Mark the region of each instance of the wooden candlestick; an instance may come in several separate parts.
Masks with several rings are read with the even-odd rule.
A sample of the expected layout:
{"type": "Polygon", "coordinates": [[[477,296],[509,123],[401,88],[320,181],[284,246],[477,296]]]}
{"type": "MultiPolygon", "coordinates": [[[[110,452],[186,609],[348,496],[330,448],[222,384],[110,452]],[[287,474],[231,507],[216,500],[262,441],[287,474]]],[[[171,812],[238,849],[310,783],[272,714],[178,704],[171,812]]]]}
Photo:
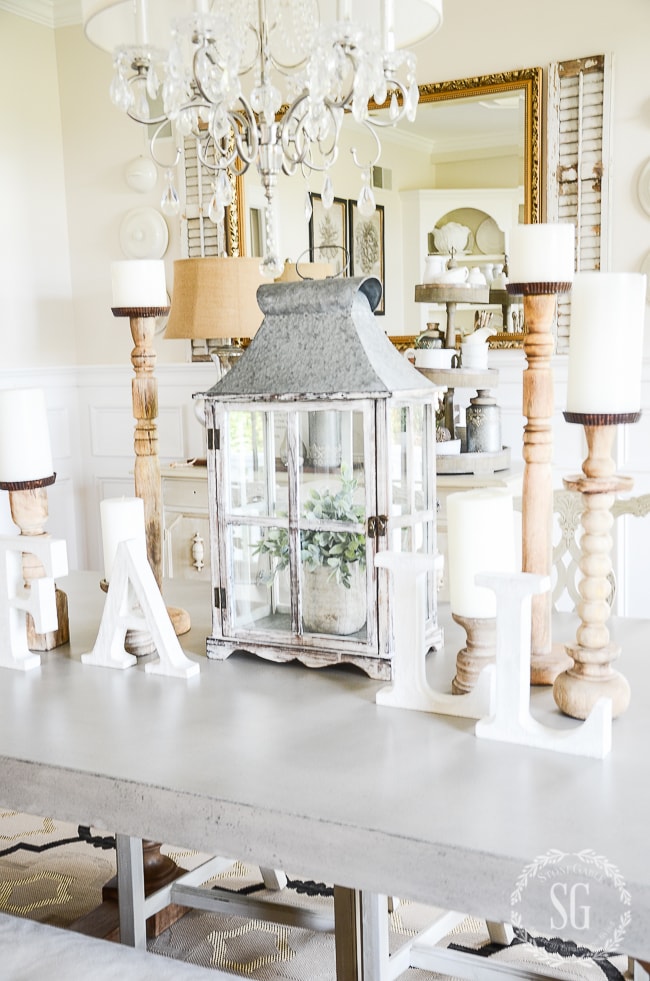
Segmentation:
{"type": "MultiPolygon", "coordinates": [[[[571,283],[510,283],[507,288],[510,293],[523,294],[525,328],[524,345],[527,367],[523,375],[523,413],[527,419],[523,435],[524,470],[522,496],[522,572],[550,577],[552,569],[552,448],[553,381],[551,358],[554,344],[552,330],[556,306],[556,294],[570,290],[571,283]]],[[[552,596],[548,593],[532,595],[531,632],[531,683],[535,685],[552,684],[556,676],[570,665],[563,647],[553,648],[551,630],[552,596]]]]}
{"type": "MultiPolygon", "coordinates": [[[[44,479],[11,484],[0,484],[3,488],[8,489],[11,515],[14,522],[20,530],[21,536],[25,536],[25,550],[22,556],[22,570],[26,588],[30,587],[31,582],[45,576],[45,570],[40,558],[29,550],[29,538],[50,536],[43,530],[48,517],[48,509],[47,486],[55,482],[55,475],[44,479]]],[[[69,630],[68,603],[66,594],[56,586],[55,593],[57,616],[57,629],[43,633],[37,633],[32,616],[27,613],[27,647],[33,651],[47,651],[52,650],[68,642],[70,637],[69,630]]]]}
{"type": "Polygon", "coordinates": [[[582,599],[576,609],[582,621],[576,636],[577,643],[566,648],[574,665],[557,676],[553,688],[553,695],[560,710],[573,718],[586,719],[598,699],[603,696],[612,698],[612,717],[624,713],[629,704],[630,690],[627,680],[610,665],[620,656],[620,646],[610,642],[606,624],[610,614],[611,538],[609,534],[613,522],[612,507],[617,492],[632,489],[632,477],[615,474],[615,466],[611,453],[615,432],[615,422],[636,421],[638,414],[627,414],[623,416],[590,416],[565,412],[565,418],[571,422],[584,421],[588,455],[582,466],[583,474],[563,479],[565,488],[582,493],[584,505],[581,520],[583,531],[580,543],[582,555],[579,564],[583,577],[577,586],[582,599]]]}
{"type": "MultiPolygon", "coordinates": [[[[149,307],[135,308],[113,307],[112,311],[115,317],[129,317],[132,337],[135,345],[131,353],[131,360],[135,375],[132,381],[132,400],[135,423],[134,441],[135,459],[134,475],[135,495],[143,499],[148,559],[159,589],[162,585],[162,550],[163,536],[162,487],[158,447],[157,417],[158,413],[158,389],[155,374],[156,355],[153,343],[156,317],[169,313],[169,307],[149,307]]],[[[188,631],[191,625],[189,615],[184,609],[168,607],[168,613],[178,635],[188,631]]]]}
{"type": "Polygon", "coordinates": [[[473,690],[482,671],[489,664],[495,663],[496,653],[496,617],[479,618],[462,616],[452,612],[453,619],[463,627],[466,633],[467,645],[458,652],[456,660],[456,674],[452,682],[452,694],[457,695],[463,695],[473,690]]]}

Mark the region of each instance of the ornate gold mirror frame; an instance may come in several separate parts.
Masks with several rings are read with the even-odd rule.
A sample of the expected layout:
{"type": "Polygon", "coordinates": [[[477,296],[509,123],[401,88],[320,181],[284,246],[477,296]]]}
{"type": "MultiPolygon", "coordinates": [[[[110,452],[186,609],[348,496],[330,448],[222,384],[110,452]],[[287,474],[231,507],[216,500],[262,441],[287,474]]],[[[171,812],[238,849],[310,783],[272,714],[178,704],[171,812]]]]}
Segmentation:
{"type": "Polygon", "coordinates": [[[420,104],[503,94],[509,92],[523,92],[524,98],[524,217],[526,223],[540,222],[540,199],[541,107],[540,98],[542,75],[542,68],[528,68],[437,83],[420,85],[420,104]]]}
{"type": "MultiPolygon", "coordinates": [[[[526,223],[539,222],[541,214],[541,98],[542,68],[535,67],[420,85],[420,105],[502,95],[508,93],[524,93],[524,132],[522,136],[524,164],[523,169],[524,202],[523,216],[526,223]]],[[[234,201],[229,210],[227,221],[228,252],[233,255],[246,254],[244,230],[245,214],[244,190],[245,179],[236,178],[234,201]]],[[[491,346],[504,347],[520,346],[522,334],[504,334],[497,335],[491,339],[491,346]]],[[[412,346],[414,337],[399,336],[400,345],[412,346]]]]}

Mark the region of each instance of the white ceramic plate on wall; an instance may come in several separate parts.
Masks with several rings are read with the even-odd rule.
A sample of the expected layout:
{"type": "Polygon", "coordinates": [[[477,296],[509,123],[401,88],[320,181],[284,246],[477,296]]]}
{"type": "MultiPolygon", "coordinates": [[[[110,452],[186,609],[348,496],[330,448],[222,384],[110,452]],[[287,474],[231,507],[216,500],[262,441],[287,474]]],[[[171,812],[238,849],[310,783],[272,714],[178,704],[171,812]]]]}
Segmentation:
{"type": "Polygon", "coordinates": [[[638,197],[641,205],[646,214],[650,215],[650,160],[648,160],[641,171],[638,184],[638,197]]]}
{"type": "Polygon", "coordinates": [[[481,223],[476,232],[476,244],[482,254],[501,254],[504,250],[504,234],[501,230],[496,222],[489,217],[481,223]]]}
{"type": "Polygon", "coordinates": [[[168,227],[162,214],[152,207],[140,207],[127,212],[120,224],[119,235],[120,244],[123,254],[129,259],[162,259],[167,249],[169,236],[168,227]]]}
{"type": "Polygon", "coordinates": [[[640,268],[640,272],[645,274],[647,278],[646,291],[646,303],[650,305],[650,252],[646,254],[646,255],[641,264],[640,268]]]}

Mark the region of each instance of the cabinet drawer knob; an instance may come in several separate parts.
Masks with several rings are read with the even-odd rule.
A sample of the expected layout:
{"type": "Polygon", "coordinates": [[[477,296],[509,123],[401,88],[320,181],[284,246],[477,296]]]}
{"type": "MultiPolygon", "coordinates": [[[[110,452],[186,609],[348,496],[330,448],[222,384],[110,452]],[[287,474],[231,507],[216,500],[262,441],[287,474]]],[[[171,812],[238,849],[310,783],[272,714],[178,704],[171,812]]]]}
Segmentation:
{"type": "Polygon", "coordinates": [[[200,573],[204,566],[205,550],[204,541],[197,531],[192,540],[192,556],[194,568],[200,573]]]}

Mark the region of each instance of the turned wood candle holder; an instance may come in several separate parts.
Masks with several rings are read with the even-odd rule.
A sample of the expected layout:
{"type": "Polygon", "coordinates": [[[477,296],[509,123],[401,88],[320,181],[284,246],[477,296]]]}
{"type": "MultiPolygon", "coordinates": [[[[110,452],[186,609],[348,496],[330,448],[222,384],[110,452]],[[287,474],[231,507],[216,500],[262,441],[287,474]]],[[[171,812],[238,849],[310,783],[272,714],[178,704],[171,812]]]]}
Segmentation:
{"type": "MultiPolygon", "coordinates": [[[[45,576],[45,570],[40,559],[29,550],[29,539],[37,536],[50,537],[44,529],[48,516],[48,506],[47,487],[55,482],[56,475],[41,479],[9,483],[0,481],[0,488],[8,491],[12,519],[20,530],[20,534],[25,537],[25,549],[22,554],[22,568],[25,585],[28,589],[32,581],[45,576]]],[[[58,626],[56,630],[41,634],[36,632],[32,616],[27,613],[27,645],[31,651],[47,651],[52,650],[68,642],[70,637],[69,630],[68,603],[66,594],[56,586],[55,593],[58,626]]]]}
{"type": "MultiPolygon", "coordinates": [[[[552,454],[553,378],[551,360],[554,344],[552,329],[555,316],[557,294],[571,290],[571,282],[513,283],[507,285],[508,293],[523,295],[525,330],[523,345],[527,363],[523,376],[523,412],[527,420],[524,428],[522,453],[524,461],[522,500],[522,571],[550,577],[552,570],[552,531],[553,497],[552,454]]],[[[532,595],[531,632],[531,684],[538,685],[552,684],[556,676],[570,665],[563,647],[553,647],[551,627],[552,595],[548,593],[532,595]]]]}
{"type": "Polygon", "coordinates": [[[466,694],[473,690],[484,667],[495,662],[496,656],[496,617],[476,618],[463,616],[452,612],[453,619],[462,626],[466,633],[466,646],[458,652],[456,660],[456,674],[452,682],[452,694],[457,695],[466,694]]]}
{"type": "MultiPolygon", "coordinates": [[[[132,400],[135,423],[134,442],[135,457],[134,476],[135,495],[144,501],[145,527],[148,558],[158,586],[162,588],[162,554],[163,532],[162,487],[158,447],[157,417],[158,413],[158,388],[155,373],[156,355],[153,343],[156,317],[167,315],[170,307],[111,307],[114,317],[129,317],[132,337],[135,345],[131,353],[131,360],[135,375],[132,381],[132,400]]],[[[189,614],[181,608],[168,607],[168,613],[178,635],[187,632],[191,626],[189,614]]]]}
{"type": "Polygon", "coordinates": [[[564,412],[566,421],[584,424],[589,455],[582,465],[583,474],[564,478],[564,486],[569,490],[579,491],[583,498],[580,570],[584,576],[577,586],[581,599],[576,608],[582,622],[576,633],[576,645],[568,645],[566,649],[574,665],[559,675],[554,682],[553,695],[560,710],[573,718],[586,719],[597,700],[604,696],[612,699],[612,716],[617,717],[628,708],[631,690],[626,679],[610,666],[620,655],[620,645],[610,642],[606,624],[611,612],[610,601],[612,564],[611,559],[612,540],[609,534],[613,523],[612,507],[617,492],[630,490],[633,484],[632,477],[616,474],[611,453],[617,424],[637,421],[641,413],[617,414],[588,414],[564,412]]]}

